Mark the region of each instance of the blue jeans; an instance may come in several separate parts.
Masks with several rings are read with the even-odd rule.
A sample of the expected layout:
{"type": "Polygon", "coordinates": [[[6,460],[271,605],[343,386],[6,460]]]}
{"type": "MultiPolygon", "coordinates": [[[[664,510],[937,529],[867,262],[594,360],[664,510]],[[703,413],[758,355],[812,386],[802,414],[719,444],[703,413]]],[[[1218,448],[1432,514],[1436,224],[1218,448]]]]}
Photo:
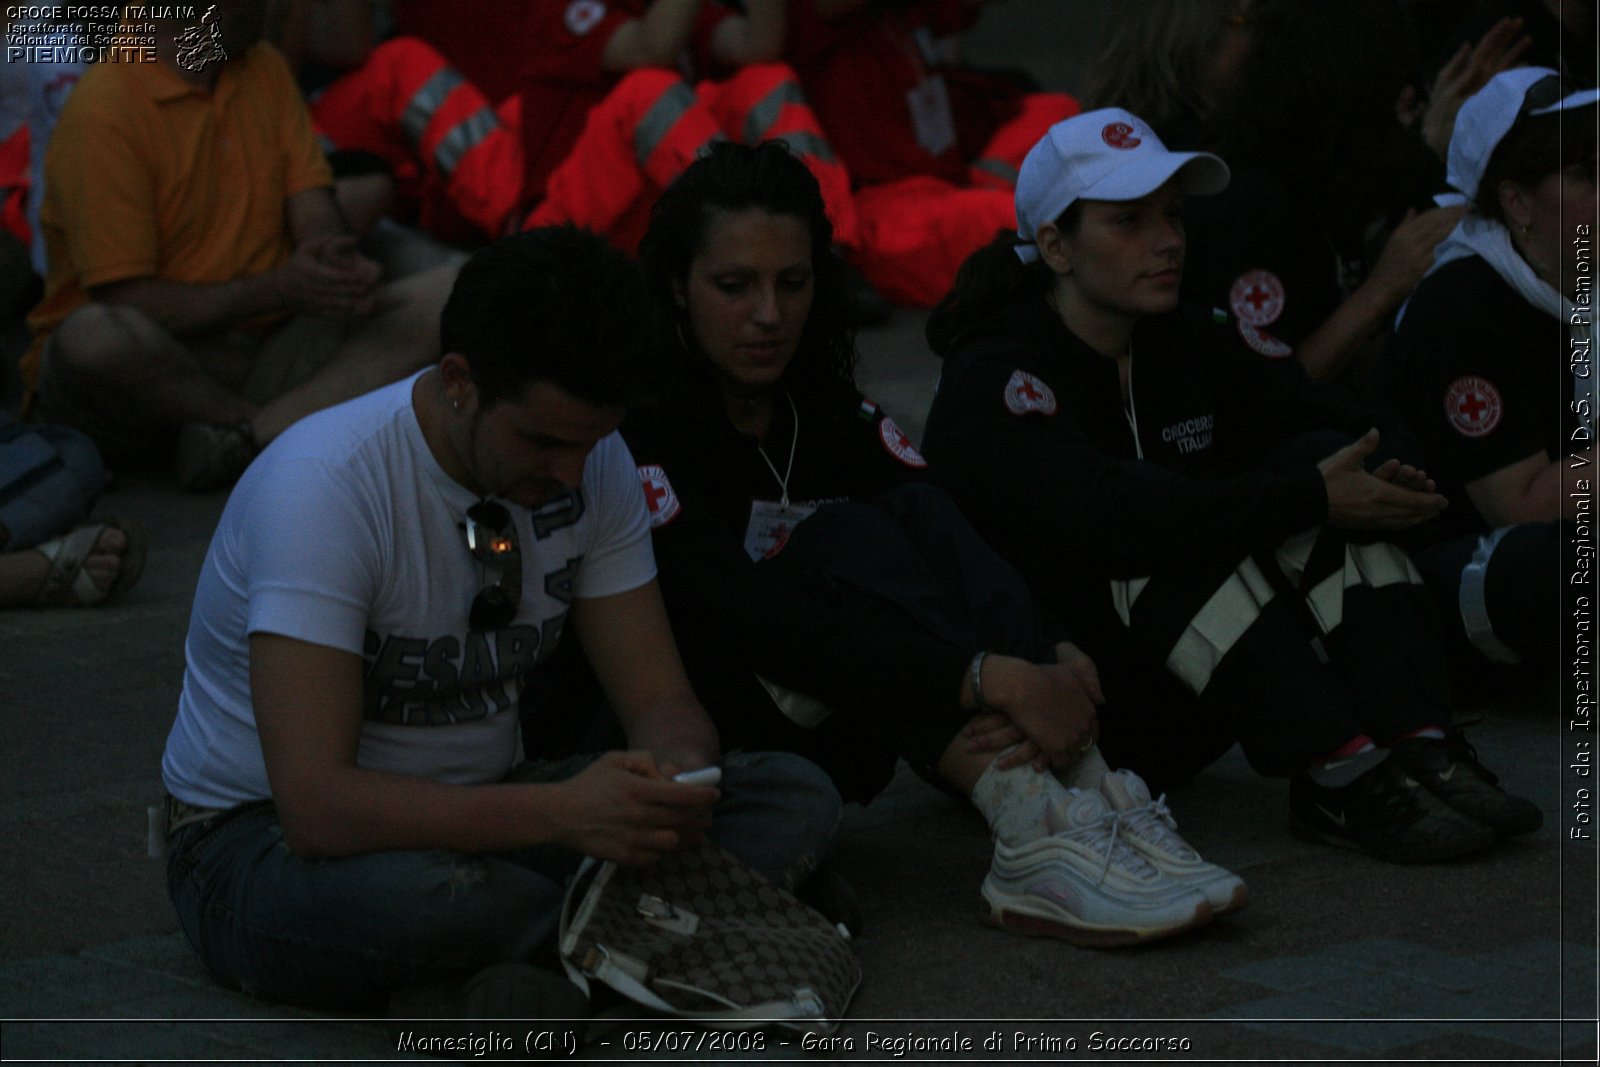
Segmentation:
{"type": "MultiPolygon", "coordinates": [[[[398,988],[458,977],[499,961],[553,959],[559,914],[567,883],[584,857],[553,845],[510,855],[467,855],[441,850],[372,853],[330,860],[306,860],[289,852],[275,809],[265,802],[184,827],[172,835],[167,882],[181,926],[205,966],[222,982],[264,999],[331,1009],[378,1006],[398,988]]],[[[712,840],[775,883],[792,888],[815,868],[832,844],[843,805],[826,774],[806,760],[784,753],[737,753],[723,759],[722,797],[713,813],[712,840]]],[[[554,763],[525,763],[511,774],[510,781],[553,781],[573,776],[596,757],[588,756],[554,763]]]]}
{"type": "Polygon", "coordinates": [[[104,485],[103,461],[90,438],[61,424],[17,423],[0,411],[0,522],[9,532],[9,538],[0,548],[10,552],[30,548],[69,530],[87,514],[104,485]]]}

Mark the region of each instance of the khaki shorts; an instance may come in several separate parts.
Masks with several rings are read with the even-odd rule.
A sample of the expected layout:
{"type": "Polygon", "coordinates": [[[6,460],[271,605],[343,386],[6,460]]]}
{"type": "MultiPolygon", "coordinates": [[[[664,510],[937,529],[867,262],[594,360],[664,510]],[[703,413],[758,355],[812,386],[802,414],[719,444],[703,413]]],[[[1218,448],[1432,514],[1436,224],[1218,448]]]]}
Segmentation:
{"type": "MultiPolygon", "coordinates": [[[[237,331],[179,342],[207,374],[224,387],[257,406],[265,405],[310,379],[334,358],[354,330],[350,320],[306,315],[289,318],[259,333],[237,331]]],[[[162,425],[126,412],[102,410],[74,389],[69,378],[53,368],[52,352],[56,335],[52,334],[40,355],[33,415],[39,420],[69,424],[91,437],[104,455],[115,458],[121,467],[149,466],[168,462],[178,426],[162,425]]]]}

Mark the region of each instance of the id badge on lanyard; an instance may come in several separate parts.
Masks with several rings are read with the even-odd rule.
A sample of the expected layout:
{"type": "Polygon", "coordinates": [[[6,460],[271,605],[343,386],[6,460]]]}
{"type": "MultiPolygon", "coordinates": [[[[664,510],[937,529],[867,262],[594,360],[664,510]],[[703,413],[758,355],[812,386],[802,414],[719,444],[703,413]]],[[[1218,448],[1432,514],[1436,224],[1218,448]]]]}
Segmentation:
{"type": "Polygon", "coordinates": [[[816,510],[816,504],[788,503],[756,500],[752,502],[751,514],[744,541],[745,550],[752,560],[758,561],[776,555],[787,542],[795,527],[816,510]]]}
{"type": "Polygon", "coordinates": [[[950,100],[946,84],[941,75],[930,74],[906,94],[907,103],[918,143],[932,156],[939,156],[952,146],[956,139],[950,100]]]}
{"type": "Polygon", "coordinates": [[[938,157],[956,143],[953,113],[946,83],[941,75],[929,72],[929,65],[937,61],[936,45],[928,28],[924,26],[911,31],[908,50],[921,74],[920,80],[906,95],[908,109],[917,142],[931,156],[938,157]]]}

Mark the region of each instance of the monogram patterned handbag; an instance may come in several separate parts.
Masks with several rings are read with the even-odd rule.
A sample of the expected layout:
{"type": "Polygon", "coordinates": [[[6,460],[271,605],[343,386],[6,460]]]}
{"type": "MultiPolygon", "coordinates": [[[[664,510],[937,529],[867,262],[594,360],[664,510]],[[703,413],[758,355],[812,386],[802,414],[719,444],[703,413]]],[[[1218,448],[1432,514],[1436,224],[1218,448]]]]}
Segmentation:
{"type": "Polygon", "coordinates": [[[862,975],[847,937],[824,917],[708,841],[677,851],[646,867],[587,860],[568,893],[561,918],[560,953],[568,975],[587,992],[589,979],[601,982],[640,1005],[677,1017],[719,1026],[756,1026],[773,1023],[802,1032],[829,1033],[836,1030],[862,975]]]}

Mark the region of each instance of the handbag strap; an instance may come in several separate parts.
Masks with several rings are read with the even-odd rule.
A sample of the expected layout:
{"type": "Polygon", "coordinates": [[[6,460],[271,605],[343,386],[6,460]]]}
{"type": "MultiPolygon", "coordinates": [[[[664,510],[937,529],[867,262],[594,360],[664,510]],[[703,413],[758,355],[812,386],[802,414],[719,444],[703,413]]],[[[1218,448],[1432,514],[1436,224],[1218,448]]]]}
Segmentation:
{"type": "MultiPolygon", "coordinates": [[[[569,885],[563,903],[559,926],[559,958],[568,977],[586,996],[591,994],[587,976],[568,960],[577,938],[588,921],[598,895],[589,893],[590,882],[587,876],[603,863],[594,857],[586,857],[569,885]]],[[[609,877],[609,868],[595,875],[595,880],[609,877]]],[[[615,863],[606,860],[605,867],[614,869],[615,863]]]]}
{"type": "MultiPolygon", "coordinates": [[[[730,1003],[726,1009],[696,1011],[681,1009],[667,1002],[625,968],[616,963],[604,945],[595,945],[601,955],[600,963],[588,974],[569,959],[577,939],[590,919],[599,895],[598,888],[608,881],[616,868],[616,863],[588,857],[580,866],[564,898],[559,928],[561,964],[569,979],[586,995],[590,994],[589,978],[594,978],[637,1003],[675,1017],[721,1024],[756,1023],[775,1021],[814,1021],[825,1032],[834,1028],[825,1019],[826,1003],[814,992],[806,988],[790,998],[744,1007],[730,1003]]],[[[702,995],[711,995],[702,990],[695,990],[702,995]]]]}
{"type": "MultiPolygon", "coordinates": [[[[730,1006],[725,1009],[695,1011],[678,1008],[663,999],[624,968],[614,963],[603,946],[599,946],[602,956],[600,963],[592,970],[592,976],[635,1002],[675,1017],[723,1024],[750,1023],[791,1020],[814,1020],[823,1024],[822,1015],[826,1008],[821,999],[809,991],[810,999],[805,999],[799,994],[791,998],[745,1007],[730,1006]]],[[[583,974],[564,959],[569,975],[583,974]]]]}

